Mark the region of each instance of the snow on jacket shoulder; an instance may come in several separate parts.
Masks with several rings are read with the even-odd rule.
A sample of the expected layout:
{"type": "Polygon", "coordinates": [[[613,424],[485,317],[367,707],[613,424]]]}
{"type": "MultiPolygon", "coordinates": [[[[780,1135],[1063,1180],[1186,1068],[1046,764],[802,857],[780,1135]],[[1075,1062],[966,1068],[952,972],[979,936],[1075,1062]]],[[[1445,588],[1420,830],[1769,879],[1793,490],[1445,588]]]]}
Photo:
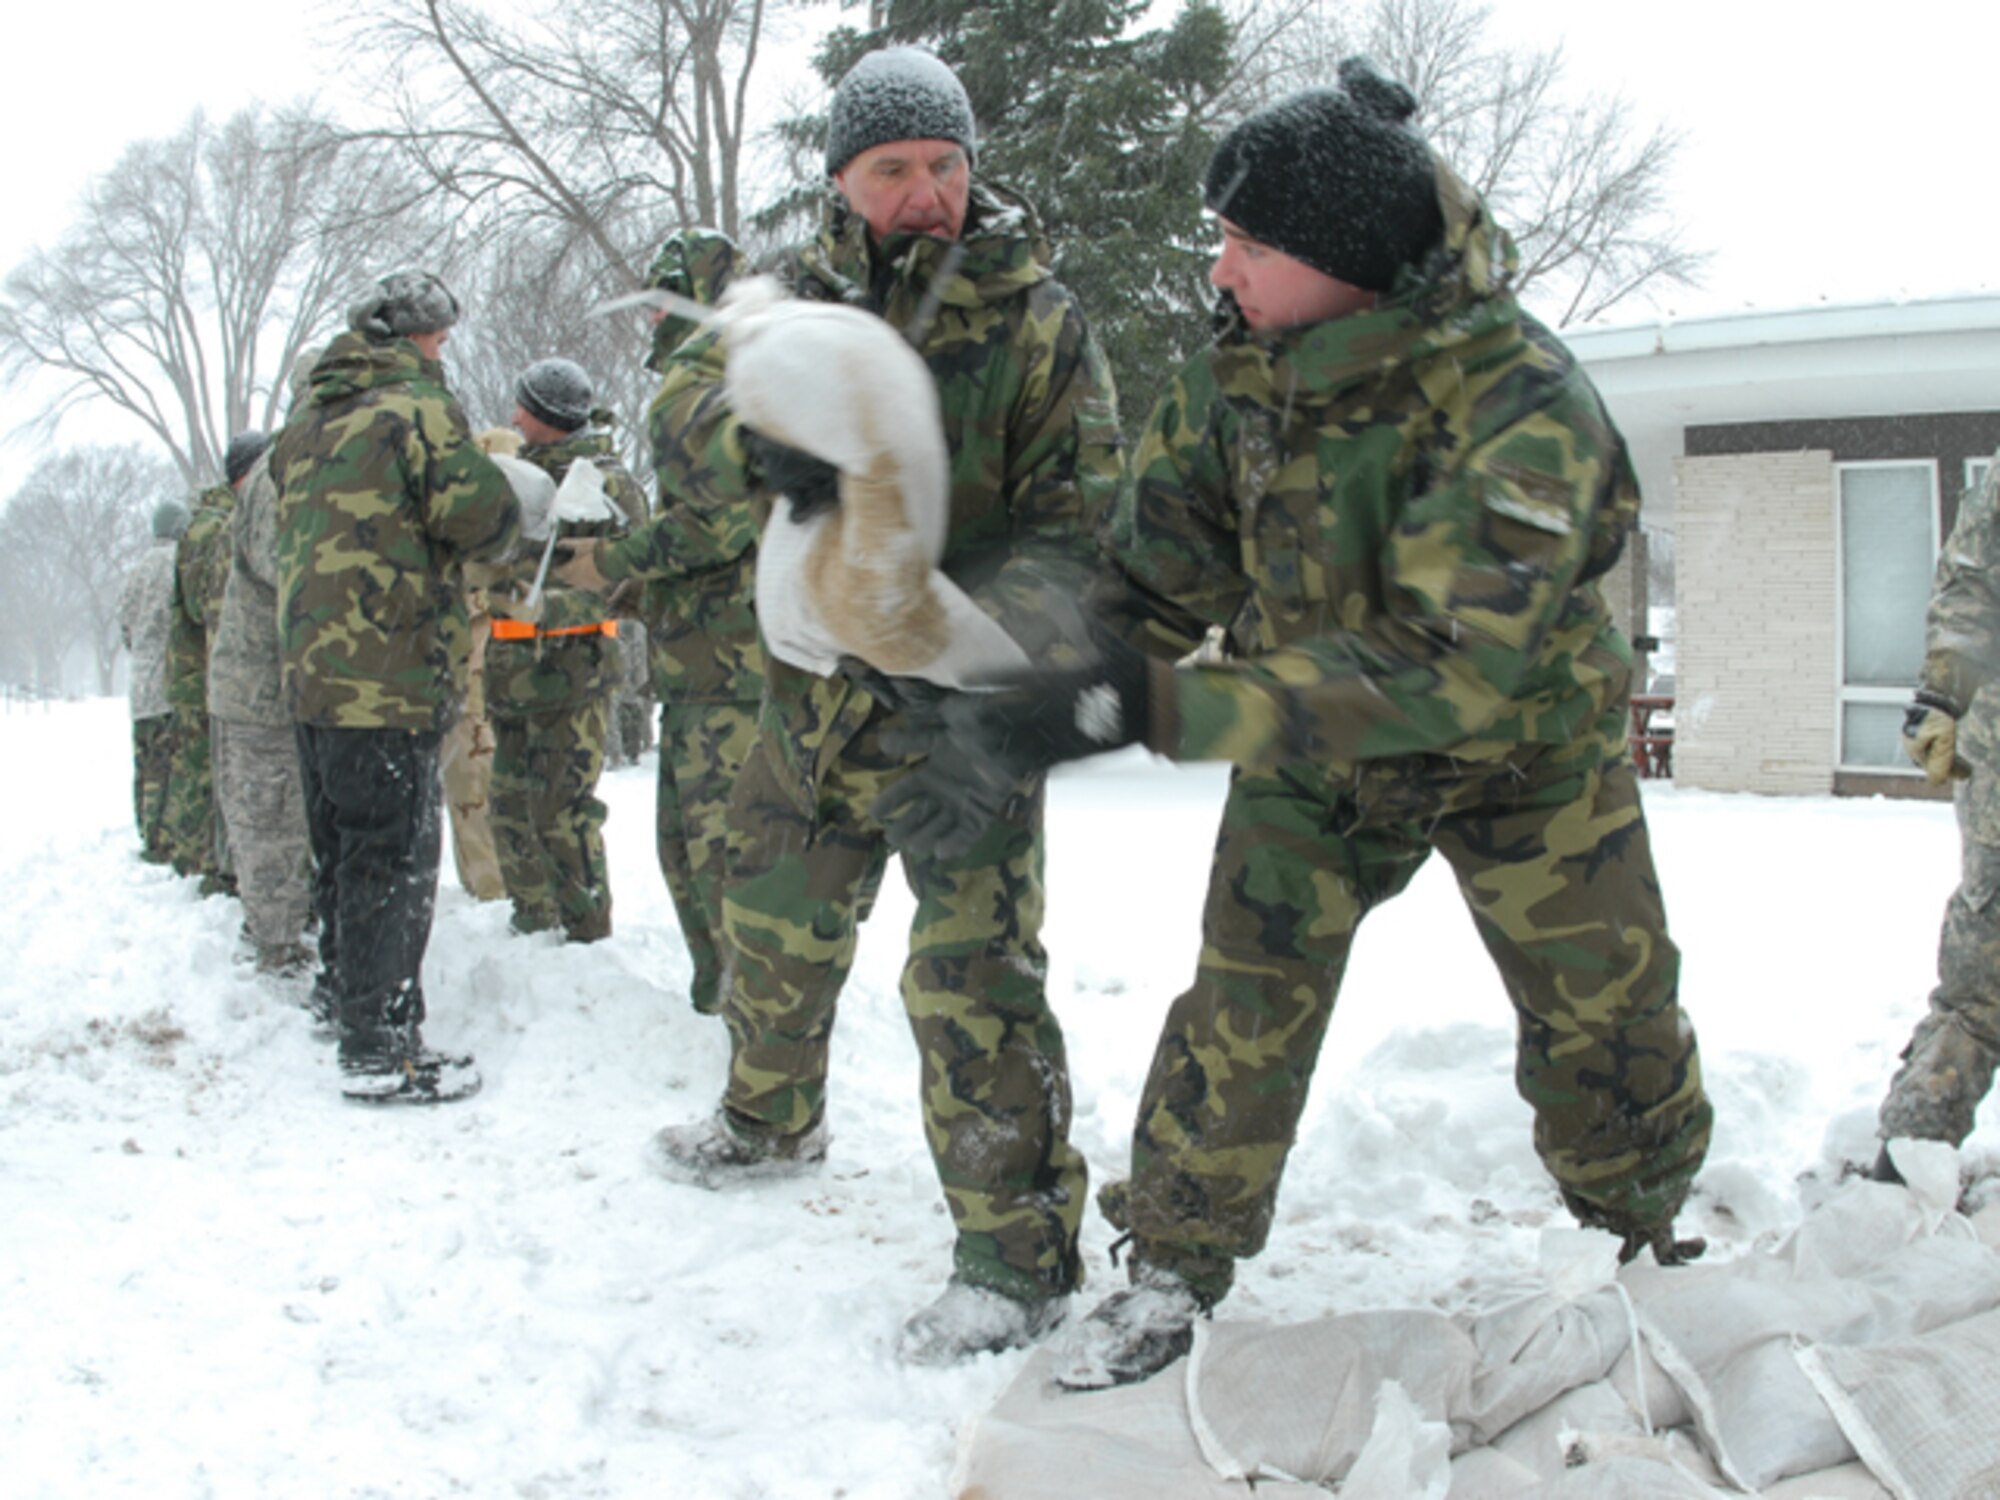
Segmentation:
{"type": "Polygon", "coordinates": [[[312,373],[309,395],[272,446],[272,475],[279,489],[279,618],[286,697],[294,720],[321,726],[439,731],[449,723],[462,692],[469,633],[459,566],[465,561],[498,562],[510,558],[519,541],[519,507],[500,469],[474,444],[465,416],[444,385],[442,370],[405,339],[375,345],[351,331],[333,339],[312,373]]]}

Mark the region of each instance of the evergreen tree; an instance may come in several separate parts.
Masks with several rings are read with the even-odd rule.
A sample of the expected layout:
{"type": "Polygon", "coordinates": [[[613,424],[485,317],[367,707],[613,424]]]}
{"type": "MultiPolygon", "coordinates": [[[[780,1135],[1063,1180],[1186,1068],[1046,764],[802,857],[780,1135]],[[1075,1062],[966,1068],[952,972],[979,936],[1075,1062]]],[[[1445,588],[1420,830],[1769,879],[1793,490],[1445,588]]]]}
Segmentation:
{"type": "MultiPolygon", "coordinates": [[[[814,67],[833,86],[861,55],[884,45],[922,44],[954,67],[967,90],[980,131],[978,175],[1020,191],[1036,207],[1051,241],[1056,276],[1077,295],[1111,363],[1128,432],[1136,430],[1174,370],[1206,340],[1212,295],[1205,279],[1215,233],[1200,208],[1200,183],[1215,138],[1209,120],[1231,75],[1232,24],[1211,0],[1186,0],[1170,27],[1132,34],[1146,7],[1142,0],[890,0],[877,27],[836,27],[821,46],[814,67]]],[[[824,115],[789,122],[784,135],[816,167],[826,125],[824,115]]],[[[774,204],[760,222],[781,223],[819,201],[816,181],[774,204]]]]}

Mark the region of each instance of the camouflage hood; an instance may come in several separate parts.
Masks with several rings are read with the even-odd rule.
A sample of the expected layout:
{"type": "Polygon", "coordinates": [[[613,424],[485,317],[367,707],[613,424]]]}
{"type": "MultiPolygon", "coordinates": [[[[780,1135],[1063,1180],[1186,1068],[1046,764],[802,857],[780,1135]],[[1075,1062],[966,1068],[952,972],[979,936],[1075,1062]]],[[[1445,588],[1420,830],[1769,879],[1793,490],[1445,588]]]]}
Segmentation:
{"type": "Polygon", "coordinates": [[[922,284],[946,306],[972,310],[1004,300],[1050,278],[1051,251],[1034,210],[1025,200],[997,185],[973,183],[963,237],[954,243],[923,234],[893,234],[878,247],[871,243],[868,226],[836,193],[828,197],[818,237],[799,252],[799,269],[828,288],[828,299],[879,308],[886,282],[892,278],[922,284]]]}
{"type": "Polygon", "coordinates": [[[324,406],[372,391],[400,385],[425,385],[427,394],[445,398],[442,365],[423,356],[416,346],[403,338],[379,344],[351,330],[334,337],[313,367],[309,379],[307,405],[324,406]]]}
{"type": "Polygon", "coordinates": [[[1226,293],[1218,313],[1217,374],[1226,389],[1240,378],[1310,401],[1332,399],[1357,382],[1374,378],[1385,369],[1442,355],[1517,322],[1521,314],[1511,289],[1519,258],[1511,237],[1493,220],[1482,200],[1441,160],[1435,164],[1445,232],[1437,248],[1419,264],[1405,268],[1392,293],[1373,310],[1294,329],[1255,333],[1247,328],[1226,293]]]}

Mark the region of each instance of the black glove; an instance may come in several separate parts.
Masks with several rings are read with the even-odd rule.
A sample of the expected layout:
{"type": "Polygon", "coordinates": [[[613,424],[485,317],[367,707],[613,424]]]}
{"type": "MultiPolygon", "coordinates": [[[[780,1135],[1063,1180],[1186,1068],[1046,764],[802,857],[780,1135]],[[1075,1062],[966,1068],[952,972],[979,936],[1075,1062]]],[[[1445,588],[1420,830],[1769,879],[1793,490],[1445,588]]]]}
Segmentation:
{"type": "Polygon", "coordinates": [[[832,464],[809,453],[778,442],[745,425],[740,429],[746,457],[751,471],[767,489],[783,494],[789,502],[789,515],[795,524],[838,506],[840,471],[832,464]]]}
{"type": "Polygon", "coordinates": [[[1148,658],[1113,636],[1098,634],[1099,660],[1088,668],[1026,671],[994,691],[953,693],[940,702],[922,740],[900,740],[899,748],[928,751],[928,760],[883,792],[870,809],[897,847],[923,856],[961,857],[1024,784],[1058,764],[1117,749],[1146,739],[1151,709],[1148,658]]]}
{"type": "Polygon", "coordinates": [[[1699,1237],[1676,1239],[1670,1224],[1642,1229],[1628,1229],[1622,1232],[1622,1243],[1618,1258],[1621,1265],[1630,1263],[1648,1248],[1653,1250],[1657,1263],[1664,1267],[1681,1266],[1699,1258],[1707,1251],[1706,1239],[1699,1237]]]}

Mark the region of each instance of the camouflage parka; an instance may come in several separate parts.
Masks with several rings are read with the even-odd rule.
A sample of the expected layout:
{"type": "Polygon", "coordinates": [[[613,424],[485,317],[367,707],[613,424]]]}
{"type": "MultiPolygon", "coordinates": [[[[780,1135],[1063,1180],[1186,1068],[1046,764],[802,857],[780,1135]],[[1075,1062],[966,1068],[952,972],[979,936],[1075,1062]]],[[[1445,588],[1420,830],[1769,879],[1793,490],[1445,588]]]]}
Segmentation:
{"type": "MultiPolygon", "coordinates": [[[[706,408],[714,403],[712,375],[705,365],[672,366],[671,353],[698,330],[691,320],[668,315],[657,324],[648,365],[666,377],[648,412],[664,524],[633,552],[607,565],[608,576],[633,577],[643,582],[636,608],[645,623],[652,683],[662,702],[685,704],[757,704],[763,693],[766,665],[754,608],[755,536],[729,528],[715,541],[693,539],[721,509],[707,455],[681,439],[701,430],[706,408]],[[702,559],[688,564],[675,563],[677,554],[702,559]],[[614,571],[622,566],[637,567],[638,573],[614,571]]],[[[748,269],[732,240],[715,230],[690,229],[671,236],[649,270],[648,285],[665,288],[712,305],[730,281],[748,269]]]]}
{"type": "MultiPolygon", "coordinates": [[[[951,457],[951,518],[941,565],[1036,656],[1062,639],[1054,599],[1075,599],[1089,571],[1092,534],[1115,497],[1121,443],[1112,376],[1076,302],[1049,271],[1049,251],[1031,207],[998,187],[975,182],[961,241],[905,233],[873,246],[865,220],[830,195],[817,239],[788,254],[780,273],[799,297],[866,306],[901,330],[921,329],[919,348],[937,383],[945,441],[951,457]]],[[[721,351],[714,334],[688,338],[670,357],[652,428],[656,453],[681,454],[687,470],[663,481],[687,502],[662,514],[685,516],[645,563],[720,564],[749,554],[772,499],[746,472],[740,432],[721,395],[721,351]]],[[[873,698],[843,677],[823,678],[771,660],[761,719],[763,736],[800,807],[811,807],[819,780],[876,706],[873,698]]],[[[604,565],[609,577],[641,560],[637,547],[604,565]]]]}
{"type": "Polygon", "coordinates": [[[167,695],[171,707],[204,715],[207,711],[208,644],[216,622],[210,619],[210,591],[217,554],[229,556],[230,520],[237,498],[233,488],[218,484],[197,496],[191,519],[176,551],[175,582],[168,640],[167,695]]]}
{"type": "MultiPolygon", "coordinates": [[[[620,661],[615,637],[591,632],[610,618],[605,600],[548,578],[535,638],[505,639],[508,599],[528,592],[540,563],[539,543],[505,571],[489,592],[496,633],[486,646],[484,679],[485,705],[488,716],[506,718],[567,708],[610,694],[620,678],[620,661]]],[[[560,484],[577,458],[589,459],[604,475],[607,495],[625,515],[625,522],[556,523],[561,538],[617,535],[647,520],[650,508],[643,488],[618,456],[610,426],[586,427],[558,442],[525,445],[518,455],[560,484]]]]}
{"type": "Polygon", "coordinates": [[[1973,773],[1959,791],[1966,834],[1983,845],[2000,846],[2000,453],[1996,455],[1978,489],[1963,496],[1955,523],[1938,561],[1926,624],[1926,653],[1919,686],[1947,701],[1959,714],[1957,748],[1973,773]]]}
{"type": "Polygon", "coordinates": [[[1631,660],[1596,582],[1614,565],[1638,510],[1638,487],[1622,438],[1570,353],[1510,295],[1515,249],[1475,196],[1441,165],[1444,242],[1374,309],[1296,329],[1255,335],[1232,316],[1212,348],[1189,362],[1153,411],[1103,543],[1139,614],[1132,627],[1179,653],[1219,627],[1231,659],[1175,670],[1171,703],[1156,704],[1153,740],[1181,760],[1225,760],[1259,772],[1302,759],[1342,774],[1396,757],[1379,775],[1451,778],[1463,762],[1504,762],[1523,745],[1560,744],[1622,720],[1631,660]]]}
{"type": "Polygon", "coordinates": [[[309,393],[272,445],[271,474],[279,489],[279,619],[286,697],[294,721],[320,726],[435,731],[447,727],[463,694],[468,632],[461,563],[508,560],[519,540],[519,507],[502,473],[474,443],[464,413],[445,386],[442,368],[405,338],[378,344],[350,331],[332,340],[311,373],[309,393]]]}

